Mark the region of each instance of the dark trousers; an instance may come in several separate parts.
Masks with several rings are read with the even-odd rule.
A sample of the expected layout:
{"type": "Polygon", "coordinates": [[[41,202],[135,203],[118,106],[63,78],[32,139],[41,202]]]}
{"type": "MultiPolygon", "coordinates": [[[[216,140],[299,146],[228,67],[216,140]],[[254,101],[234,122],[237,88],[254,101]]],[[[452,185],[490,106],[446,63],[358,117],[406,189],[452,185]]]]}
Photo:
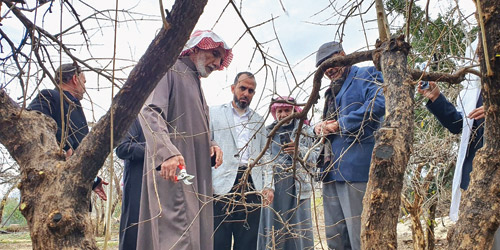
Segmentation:
{"type": "Polygon", "coordinates": [[[213,204],[214,208],[214,249],[221,250],[231,249],[233,236],[234,238],[233,250],[255,250],[257,245],[257,240],[260,217],[260,197],[255,194],[244,195],[244,199],[241,195],[243,187],[245,191],[254,191],[254,184],[250,175],[248,179],[249,184],[244,187],[239,184],[246,166],[240,166],[234,185],[229,194],[222,196],[216,196],[213,204]]]}

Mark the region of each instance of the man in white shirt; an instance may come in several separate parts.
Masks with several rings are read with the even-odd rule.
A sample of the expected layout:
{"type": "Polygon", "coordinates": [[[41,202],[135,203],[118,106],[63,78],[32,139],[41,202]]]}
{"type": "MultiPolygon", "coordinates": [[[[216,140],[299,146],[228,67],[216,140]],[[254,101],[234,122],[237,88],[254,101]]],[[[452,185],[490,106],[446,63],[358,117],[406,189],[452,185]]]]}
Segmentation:
{"type": "Polygon", "coordinates": [[[230,103],[210,108],[210,129],[213,139],[223,151],[223,164],[216,169],[212,167],[212,180],[214,191],[214,249],[231,249],[231,245],[235,249],[256,249],[257,238],[260,216],[260,209],[261,203],[266,206],[272,202],[274,193],[272,185],[272,171],[271,166],[261,164],[265,159],[255,162],[255,160],[264,148],[267,140],[266,133],[263,125],[264,119],[248,107],[255,93],[256,83],[255,78],[251,72],[242,72],[237,74],[231,89],[234,96],[230,103]],[[234,244],[231,243],[234,235],[234,244]]]}

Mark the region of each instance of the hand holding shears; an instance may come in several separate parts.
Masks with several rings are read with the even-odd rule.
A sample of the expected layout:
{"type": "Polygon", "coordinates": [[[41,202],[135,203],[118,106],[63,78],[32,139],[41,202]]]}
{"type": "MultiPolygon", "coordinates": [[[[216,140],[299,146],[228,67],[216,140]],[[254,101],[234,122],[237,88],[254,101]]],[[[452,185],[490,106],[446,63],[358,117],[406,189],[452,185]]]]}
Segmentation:
{"type": "Polygon", "coordinates": [[[195,177],[196,176],[187,174],[187,172],[185,168],[185,164],[184,159],[181,154],[170,158],[165,161],[159,166],[155,169],[159,171],[160,171],[160,176],[166,180],[169,180],[173,182],[183,181],[186,185],[189,185],[193,183],[189,181],[195,177]],[[177,173],[177,168],[180,168],[179,175],[175,174],[177,173]]]}

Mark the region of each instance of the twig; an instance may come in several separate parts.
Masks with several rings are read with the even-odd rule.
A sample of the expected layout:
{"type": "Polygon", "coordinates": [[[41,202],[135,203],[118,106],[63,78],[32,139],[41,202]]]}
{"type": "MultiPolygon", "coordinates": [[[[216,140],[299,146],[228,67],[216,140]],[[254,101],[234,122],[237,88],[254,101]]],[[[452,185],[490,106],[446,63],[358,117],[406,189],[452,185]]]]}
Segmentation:
{"type": "Polygon", "coordinates": [[[479,18],[478,16],[480,26],[481,28],[482,42],[485,61],[487,72],[487,76],[489,77],[493,76],[494,72],[492,70],[490,63],[488,50],[487,45],[485,30],[484,17],[480,1],[476,0],[476,5],[478,12],[479,18]]]}
{"type": "Polygon", "coordinates": [[[376,5],[377,15],[377,19],[379,34],[379,38],[381,42],[384,42],[390,39],[390,33],[386,15],[384,9],[383,1],[381,0],[377,0],[375,1],[376,5]]]}
{"type": "Polygon", "coordinates": [[[408,7],[407,13],[406,30],[406,41],[410,42],[410,28],[411,20],[412,8],[414,0],[411,0],[408,7]]]}

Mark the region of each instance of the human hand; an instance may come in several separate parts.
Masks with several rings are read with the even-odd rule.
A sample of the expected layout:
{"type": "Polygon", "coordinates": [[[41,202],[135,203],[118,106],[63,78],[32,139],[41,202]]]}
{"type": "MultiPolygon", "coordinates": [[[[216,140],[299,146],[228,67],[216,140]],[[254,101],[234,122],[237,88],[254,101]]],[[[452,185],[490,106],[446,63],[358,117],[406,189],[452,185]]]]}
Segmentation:
{"type": "Polygon", "coordinates": [[[295,151],[295,145],[294,141],[292,141],[283,145],[283,152],[287,154],[293,154],[295,151]]]}
{"type": "Polygon", "coordinates": [[[262,201],[263,206],[269,206],[272,202],[274,198],[274,190],[267,188],[263,190],[262,189],[263,203],[262,201]]]}
{"type": "Polygon", "coordinates": [[[160,175],[163,179],[172,181],[173,182],[177,182],[176,179],[177,168],[180,164],[185,166],[185,162],[183,156],[181,155],[177,155],[168,159],[161,164],[160,175]]]}
{"type": "Polygon", "coordinates": [[[321,122],[316,124],[314,128],[314,133],[317,135],[321,135],[322,133],[323,125],[324,121],[321,122]]]}
{"type": "Polygon", "coordinates": [[[216,163],[215,166],[216,170],[223,162],[223,153],[220,147],[216,146],[211,146],[210,149],[210,156],[213,157],[215,153],[216,160],[215,163],[216,163]]]}
{"type": "Polygon", "coordinates": [[[105,201],[107,200],[107,196],[104,189],[103,185],[107,185],[110,183],[108,183],[103,180],[100,181],[100,182],[93,190],[97,195],[99,198],[105,201]]]}
{"type": "Polygon", "coordinates": [[[326,120],[328,121],[323,121],[315,125],[315,126],[314,130],[316,135],[321,135],[334,133],[339,131],[339,125],[337,121],[335,120],[326,120]]]}
{"type": "Polygon", "coordinates": [[[484,108],[484,106],[482,106],[480,107],[475,109],[470,113],[468,114],[468,118],[477,120],[481,119],[485,117],[484,108]]]}
{"type": "Polygon", "coordinates": [[[418,88],[417,91],[421,94],[426,97],[433,102],[439,97],[440,93],[440,92],[439,88],[435,82],[429,81],[429,88],[425,89],[422,89],[422,82],[419,82],[418,88]]]}
{"type": "Polygon", "coordinates": [[[65,152],[65,157],[67,161],[71,155],[72,157],[73,151],[71,148],[69,149],[65,152]]]}

